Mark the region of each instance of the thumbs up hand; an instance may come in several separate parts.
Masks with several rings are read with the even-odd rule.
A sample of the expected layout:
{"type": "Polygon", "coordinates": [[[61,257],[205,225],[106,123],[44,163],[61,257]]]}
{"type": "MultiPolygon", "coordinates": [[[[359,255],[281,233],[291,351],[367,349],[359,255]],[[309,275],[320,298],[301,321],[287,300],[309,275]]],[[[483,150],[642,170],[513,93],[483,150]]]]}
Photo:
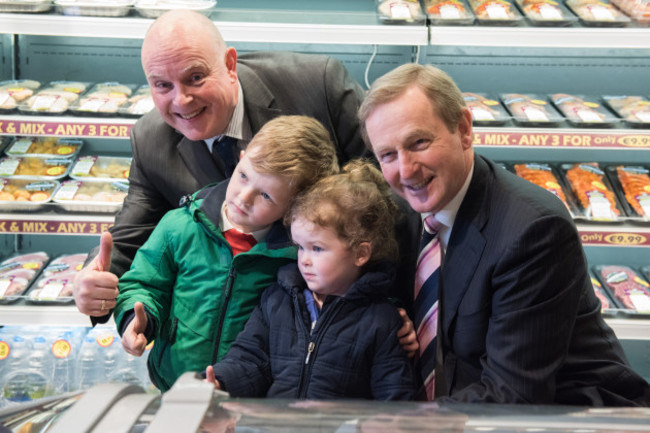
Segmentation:
{"type": "Polygon", "coordinates": [[[87,315],[99,317],[107,315],[115,306],[118,293],[118,277],[114,274],[110,272],[111,260],[111,255],[113,244],[112,237],[109,232],[105,232],[101,235],[99,253],[95,258],[75,276],[74,282],[73,294],[78,310],[82,313],[87,315]]]}
{"type": "Polygon", "coordinates": [[[144,309],[144,305],[140,302],[135,302],[134,307],[135,317],[126,328],[122,337],[122,344],[126,352],[135,356],[141,356],[147,344],[147,340],[144,334],[148,323],[148,319],[144,309]]]}

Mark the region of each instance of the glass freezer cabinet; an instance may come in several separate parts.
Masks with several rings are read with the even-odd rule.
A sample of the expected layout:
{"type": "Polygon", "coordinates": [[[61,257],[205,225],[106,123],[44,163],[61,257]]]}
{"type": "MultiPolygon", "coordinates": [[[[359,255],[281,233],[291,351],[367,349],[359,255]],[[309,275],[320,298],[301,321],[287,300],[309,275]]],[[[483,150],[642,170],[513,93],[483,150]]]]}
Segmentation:
{"type": "Polygon", "coordinates": [[[650,432],[650,408],[595,408],[556,406],[491,405],[438,405],[434,403],[350,401],[300,401],[265,399],[234,399],[195,377],[193,373],[185,373],[170,390],[162,396],[146,393],[139,386],[124,384],[100,384],[84,392],[73,393],[0,410],[0,433],[72,432],[115,433],[130,433],[197,432],[201,433],[252,432],[340,433],[475,432],[537,432],[559,433],[650,432]]]}

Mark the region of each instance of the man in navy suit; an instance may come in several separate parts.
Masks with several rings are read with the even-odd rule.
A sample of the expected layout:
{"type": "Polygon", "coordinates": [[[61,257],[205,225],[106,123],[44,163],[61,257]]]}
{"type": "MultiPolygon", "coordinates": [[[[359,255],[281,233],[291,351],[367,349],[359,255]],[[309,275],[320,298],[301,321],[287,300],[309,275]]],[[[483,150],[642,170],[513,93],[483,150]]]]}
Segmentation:
{"type": "Polygon", "coordinates": [[[130,184],[127,198],[110,231],[102,235],[99,252],[76,278],[74,295],[78,309],[95,321],[106,322],[115,304],[118,277],[128,270],[138,248],[146,241],[158,222],[167,211],[177,207],[181,198],[208,184],[226,179],[230,175],[221,154],[213,152],[224,136],[236,143],[229,148],[235,157],[266,122],[280,115],[300,114],[316,118],[327,128],[337,148],[339,161],[343,163],[367,151],[358,131],[357,111],[364,91],[349,75],[341,62],[331,57],[283,52],[255,53],[238,56],[235,49],[227,46],[214,23],[201,14],[183,10],[165,13],[152,24],[144,39],[142,49],[142,66],[151,90],[156,109],[139,119],[131,130],[132,162],[129,178],[130,184]]]}
{"type": "MultiPolygon", "coordinates": [[[[443,226],[438,232],[443,256],[438,279],[437,365],[435,369],[435,398],[440,401],[587,405],[592,406],[650,405],[650,385],[629,367],[619,342],[600,314],[600,305],[591,286],[586,260],[575,225],[561,201],[548,192],[510,173],[472,151],[472,117],[458,88],[449,76],[435,67],[410,64],[399,67],[375,81],[359,110],[362,136],[377,158],[385,178],[397,194],[408,203],[409,213],[399,230],[404,233],[402,255],[413,277],[423,219],[432,213],[443,226]]],[[[412,289],[402,298],[413,303],[412,289]]]]}

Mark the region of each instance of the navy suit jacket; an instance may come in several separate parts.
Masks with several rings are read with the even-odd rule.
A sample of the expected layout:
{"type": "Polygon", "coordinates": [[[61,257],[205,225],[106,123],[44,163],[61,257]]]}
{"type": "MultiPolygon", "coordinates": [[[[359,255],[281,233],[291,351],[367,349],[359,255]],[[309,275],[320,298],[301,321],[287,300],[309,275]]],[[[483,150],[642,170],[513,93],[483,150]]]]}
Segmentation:
{"type": "MultiPolygon", "coordinates": [[[[591,285],[586,260],[577,230],[568,212],[558,198],[541,188],[518,177],[480,156],[476,156],[473,178],[454,222],[441,271],[440,322],[438,337],[443,356],[441,373],[436,376],[436,400],[445,401],[549,404],[553,403],[597,406],[650,405],[650,385],[628,365],[619,342],[600,314],[600,305],[591,285]]],[[[407,216],[408,228],[401,227],[401,236],[410,232],[411,240],[402,247],[417,251],[416,241],[421,231],[421,218],[412,211],[407,216]]],[[[413,269],[414,253],[404,255],[408,269],[413,269]]]]}

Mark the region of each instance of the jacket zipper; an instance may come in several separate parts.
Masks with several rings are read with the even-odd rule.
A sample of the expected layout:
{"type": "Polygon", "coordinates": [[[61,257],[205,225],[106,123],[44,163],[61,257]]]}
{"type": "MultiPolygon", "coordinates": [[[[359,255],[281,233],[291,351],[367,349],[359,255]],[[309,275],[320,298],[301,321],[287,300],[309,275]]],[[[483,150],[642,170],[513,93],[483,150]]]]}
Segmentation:
{"type": "Polygon", "coordinates": [[[215,342],[214,347],[211,364],[215,364],[217,360],[223,325],[225,319],[225,315],[227,311],[230,298],[232,294],[232,290],[236,273],[234,267],[231,263],[228,277],[227,277],[225,290],[224,293],[224,300],[221,311],[216,332],[215,342]]]}

